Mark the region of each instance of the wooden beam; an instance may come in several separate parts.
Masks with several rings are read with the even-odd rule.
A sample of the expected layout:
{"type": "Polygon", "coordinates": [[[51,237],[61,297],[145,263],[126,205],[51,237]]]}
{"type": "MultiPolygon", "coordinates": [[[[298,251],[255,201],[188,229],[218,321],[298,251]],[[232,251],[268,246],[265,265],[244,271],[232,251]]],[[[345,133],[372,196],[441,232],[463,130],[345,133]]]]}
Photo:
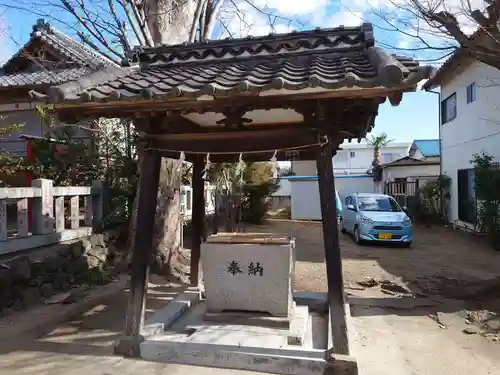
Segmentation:
{"type": "Polygon", "coordinates": [[[159,180],[161,157],[156,151],[144,151],[140,170],[138,208],[132,253],[129,303],[126,314],[126,322],[123,336],[115,348],[115,352],[122,355],[136,357],[140,357],[139,344],[143,340],[142,333],[147,292],[149,268],[153,258],[153,239],[159,180]]]}
{"type": "Polygon", "coordinates": [[[322,216],[323,235],[325,254],[327,277],[330,318],[334,351],[337,354],[349,355],[349,348],[347,334],[346,317],[344,295],[342,265],[342,259],[339,242],[339,234],[337,212],[335,194],[335,184],[333,171],[332,154],[337,145],[332,137],[327,136],[328,142],[322,146],[317,158],[318,183],[322,216]]]}
{"type": "MultiPolygon", "coordinates": [[[[279,150],[276,156],[278,161],[286,161],[309,160],[314,161],[316,160],[319,146],[314,146],[298,150],[279,150]]],[[[274,151],[265,151],[261,152],[242,153],[242,159],[247,162],[262,162],[269,161],[274,154],[274,151]]],[[[223,153],[211,154],[210,157],[211,162],[215,163],[232,162],[238,162],[239,158],[239,152],[235,153],[223,153]]],[[[164,157],[175,159],[179,158],[181,152],[177,151],[174,152],[170,151],[157,151],[164,157]]],[[[200,154],[185,153],[186,160],[193,163],[199,158],[200,154]]],[[[206,155],[206,153],[202,153],[202,155],[206,155]]]]}
{"type": "Polygon", "coordinates": [[[200,157],[193,163],[192,172],[192,180],[193,198],[191,232],[192,241],[191,250],[191,258],[190,283],[194,286],[199,286],[200,280],[199,273],[200,267],[201,245],[204,236],[205,216],[205,199],[204,195],[205,191],[204,186],[203,172],[204,164],[200,157]]]}
{"type": "MultiPolygon", "coordinates": [[[[67,119],[74,118],[79,120],[90,117],[126,117],[138,112],[142,112],[181,111],[183,115],[189,113],[223,112],[234,106],[246,106],[249,110],[288,109],[294,109],[298,107],[304,107],[304,103],[313,103],[320,102],[327,103],[339,113],[343,112],[341,108],[364,107],[371,104],[380,97],[388,96],[394,91],[390,90],[365,89],[358,92],[337,92],[326,95],[319,95],[303,94],[276,96],[236,96],[214,100],[205,100],[185,101],[181,100],[161,102],[141,101],[122,101],[107,103],[94,103],[90,104],[82,103],[54,105],[58,115],[67,119]]],[[[399,90],[400,92],[415,91],[411,88],[407,90],[399,90]]]]}
{"type": "Polygon", "coordinates": [[[319,140],[317,133],[313,130],[303,131],[256,131],[232,134],[226,137],[227,133],[218,133],[211,135],[213,139],[208,139],[204,136],[199,138],[186,139],[185,137],[177,137],[171,138],[165,135],[160,137],[152,136],[148,136],[148,147],[153,149],[170,151],[172,152],[199,153],[203,154],[208,153],[248,153],[266,151],[272,152],[273,150],[292,149],[307,147],[318,144],[319,140]]]}

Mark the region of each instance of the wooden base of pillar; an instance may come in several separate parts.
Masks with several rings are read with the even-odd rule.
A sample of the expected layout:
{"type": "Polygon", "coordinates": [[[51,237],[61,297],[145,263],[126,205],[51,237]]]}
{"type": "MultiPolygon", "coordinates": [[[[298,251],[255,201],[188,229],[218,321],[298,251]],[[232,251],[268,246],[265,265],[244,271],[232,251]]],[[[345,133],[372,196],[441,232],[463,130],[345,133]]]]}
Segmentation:
{"type": "Polygon", "coordinates": [[[153,259],[153,239],[154,231],[161,158],[159,154],[154,151],[144,151],[143,156],[139,184],[139,192],[136,225],[132,253],[129,301],[126,313],[125,329],[122,337],[115,347],[115,353],[131,357],[140,357],[139,345],[143,340],[143,330],[149,275],[149,267],[153,259]]]}
{"type": "Polygon", "coordinates": [[[141,336],[123,336],[115,343],[114,348],[114,354],[130,358],[140,358],[140,343],[145,339],[141,336]]]}

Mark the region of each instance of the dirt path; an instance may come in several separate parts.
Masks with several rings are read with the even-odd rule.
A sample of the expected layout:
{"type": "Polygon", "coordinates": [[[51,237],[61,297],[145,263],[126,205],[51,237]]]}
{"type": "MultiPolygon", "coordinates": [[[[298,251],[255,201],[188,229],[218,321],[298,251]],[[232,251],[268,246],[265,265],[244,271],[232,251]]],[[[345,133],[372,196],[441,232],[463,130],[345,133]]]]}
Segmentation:
{"type": "MultiPolygon", "coordinates": [[[[344,283],[351,307],[354,336],[352,349],[359,362],[361,375],[470,375],[500,374],[500,344],[497,340],[500,332],[500,281],[500,254],[483,245],[482,241],[469,235],[444,228],[416,228],[414,245],[411,249],[377,246],[357,246],[349,236],[341,235],[341,246],[343,255],[344,283]]],[[[257,231],[290,232],[297,238],[297,271],[295,289],[306,291],[326,291],[326,276],[322,243],[321,225],[314,223],[273,222],[267,226],[252,228],[257,231]]]]}
{"type": "MultiPolygon", "coordinates": [[[[491,375],[500,373],[500,343],[495,342],[500,326],[498,318],[488,316],[488,312],[500,312],[500,304],[493,296],[500,297],[498,282],[489,291],[484,289],[500,272],[500,255],[485,247],[477,239],[442,228],[416,228],[414,247],[410,249],[364,246],[357,246],[349,237],[341,236],[345,285],[351,307],[353,332],[352,351],[359,361],[361,375],[491,375]],[[490,334],[487,338],[480,334],[488,324],[490,334]],[[464,328],[471,334],[463,333],[464,328]]],[[[126,293],[119,293],[109,300],[62,324],[41,337],[22,337],[12,342],[0,341],[0,374],[37,375],[122,375],[146,373],[153,375],[224,374],[249,375],[254,373],[173,365],[163,365],[113,357],[111,345],[123,329],[127,297],[126,293]]],[[[321,225],[313,223],[274,222],[264,226],[252,227],[253,231],[292,233],[297,240],[296,291],[326,291],[326,282],[321,225]]],[[[147,309],[149,313],[162,306],[175,294],[176,290],[152,279],[147,309]]]]}

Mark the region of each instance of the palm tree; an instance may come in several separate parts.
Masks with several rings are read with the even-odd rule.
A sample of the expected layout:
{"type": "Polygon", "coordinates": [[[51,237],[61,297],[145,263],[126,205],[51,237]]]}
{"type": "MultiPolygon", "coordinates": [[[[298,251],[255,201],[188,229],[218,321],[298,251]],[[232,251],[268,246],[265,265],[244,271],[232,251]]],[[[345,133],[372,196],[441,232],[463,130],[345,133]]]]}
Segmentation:
{"type": "Polygon", "coordinates": [[[395,140],[389,139],[388,140],[388,135],[384,132],[377,136],[373,135],[370,136],[370,138],[366,138],[367,143],[371,145],[374,149],[372,165],[373,168],[377,167],[381,165],[381,148],[385,146],[395,140]]]}

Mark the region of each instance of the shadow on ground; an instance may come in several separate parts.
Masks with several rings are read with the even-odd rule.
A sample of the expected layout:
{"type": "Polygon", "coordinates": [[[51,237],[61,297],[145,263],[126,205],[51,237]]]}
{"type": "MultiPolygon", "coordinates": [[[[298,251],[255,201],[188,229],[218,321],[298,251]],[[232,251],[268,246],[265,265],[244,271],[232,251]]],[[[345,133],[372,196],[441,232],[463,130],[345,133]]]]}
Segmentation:
{"type": "MultiPolygon", "coordinates": [[[[0,343],[0,355],[18,351],[26,352],[26,351],[88,356],[108,356],[113,355],[113,344],[120,336],[125,324],[125,316],[129,297],[128,292],[124,290],[109,298],[102,304],[97,303],[83,313],[75,316],[54,328],[50,327],[27,334],[13,341],[0,343]]],[[[160,277],[152,275],[150,282],[146,307],[146,319],[152,315],[155,311],[161,309],[179,294],[185,290],[186,286],[168,284],[160,277]]]]}

